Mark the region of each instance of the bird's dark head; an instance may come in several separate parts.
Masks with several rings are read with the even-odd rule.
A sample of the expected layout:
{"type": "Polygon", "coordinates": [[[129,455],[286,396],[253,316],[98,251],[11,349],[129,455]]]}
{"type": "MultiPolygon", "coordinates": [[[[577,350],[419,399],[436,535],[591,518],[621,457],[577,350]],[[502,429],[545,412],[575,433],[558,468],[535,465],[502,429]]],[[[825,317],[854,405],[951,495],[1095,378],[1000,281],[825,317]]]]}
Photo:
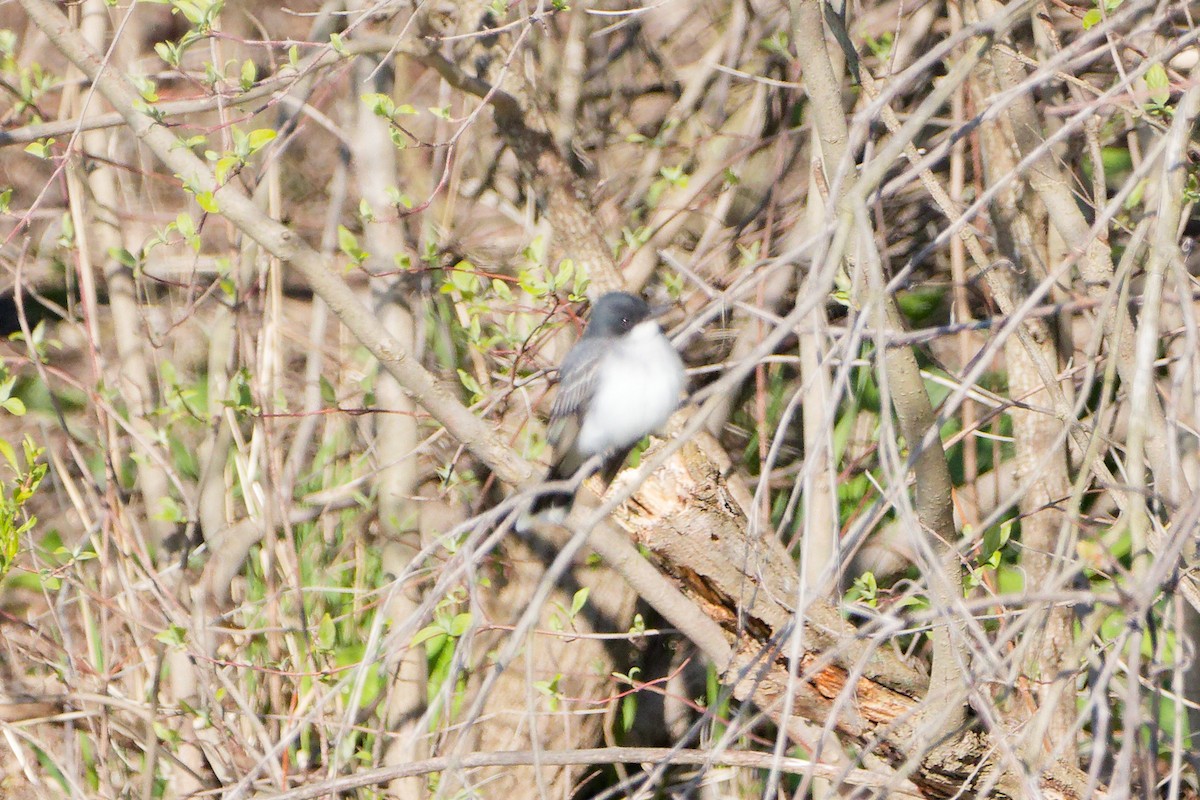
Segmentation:
{"type": "Polygon", "coordinates": [[[614,336],[627,333],[640,323],[652,317],[651,308],[640,298],[626,292],[610,292],[603,295],[594,303],[589,323],[585,331],[585,336],[614,336]]]}

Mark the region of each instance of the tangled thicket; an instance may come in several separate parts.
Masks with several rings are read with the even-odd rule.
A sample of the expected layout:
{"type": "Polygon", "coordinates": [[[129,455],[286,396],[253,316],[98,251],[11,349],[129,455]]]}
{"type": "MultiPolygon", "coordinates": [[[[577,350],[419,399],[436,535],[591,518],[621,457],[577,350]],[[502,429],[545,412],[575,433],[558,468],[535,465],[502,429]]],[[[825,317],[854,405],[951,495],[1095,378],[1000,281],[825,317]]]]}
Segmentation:
{"type": "Polygon", "coordinates": [[[19,0],[0,6],[0,322],[7,337],[0,386],[0,726],[6,751],[0,795],[16,797],[1008,797],[1197,797],[1198,610],[1200,339],[1191,252],[1200,106],[1200,6],[1148,0],[878,3],[669,0],[630,7],[618,2],[141,2],[19,0]],[[510,529],[540,475],[554,366],[577,334],[589,298],[619,287],[671,306],[664,320],[690,367],[689,401],[604,498],[591,483],[569,525],[520,536],[510,529]]]}

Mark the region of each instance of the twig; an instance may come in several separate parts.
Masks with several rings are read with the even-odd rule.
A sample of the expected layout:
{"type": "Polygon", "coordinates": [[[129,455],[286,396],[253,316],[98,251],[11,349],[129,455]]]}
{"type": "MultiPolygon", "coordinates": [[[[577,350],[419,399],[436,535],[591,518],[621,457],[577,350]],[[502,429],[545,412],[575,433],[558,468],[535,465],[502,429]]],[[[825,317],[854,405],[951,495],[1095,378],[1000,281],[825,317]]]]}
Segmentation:
{"type": "Polygon", "coordinates": [[[849,784],[863,786],[887,786],[895,796],[918,798],[923,797],[910,782],[896,786],[891,776],[860,769],[844,772],[839,768],[797,758],[775,758],[769,753],[729,750],[720,751],[659,748],[631,748],[613,747],[607,748],[559,752],[511,751],[467,754],[459,757],[440,757],[394,767],[361,771],[349,776],[328,780],[280,793],[260,796],[260,800],[305,800],[385,783],[399,778],[453,770],[490,766],[514,766],[538,763],[551,766],[660,763],[704,766],[728,766],[760,769],[775,768],[790,774],[818,774],[828,778],[839,778],[849,784]]]}

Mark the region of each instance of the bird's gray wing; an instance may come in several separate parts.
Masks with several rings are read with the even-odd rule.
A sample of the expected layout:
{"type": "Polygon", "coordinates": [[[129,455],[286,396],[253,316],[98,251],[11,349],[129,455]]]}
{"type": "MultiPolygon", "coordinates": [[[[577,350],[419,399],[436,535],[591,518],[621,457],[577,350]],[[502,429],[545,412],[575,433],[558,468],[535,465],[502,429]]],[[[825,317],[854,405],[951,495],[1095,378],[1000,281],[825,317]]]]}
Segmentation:
{"type": "Polygon", "coordinates": [[[549,443],[557,450],[569,448],[577,435],[581,421],[580,412],[585,408],[595,391],[605,350],[598,342],[580,341],[566,356],[559,370],[560,380],[556,397],[552,406],[548,437],[549,443]]]}

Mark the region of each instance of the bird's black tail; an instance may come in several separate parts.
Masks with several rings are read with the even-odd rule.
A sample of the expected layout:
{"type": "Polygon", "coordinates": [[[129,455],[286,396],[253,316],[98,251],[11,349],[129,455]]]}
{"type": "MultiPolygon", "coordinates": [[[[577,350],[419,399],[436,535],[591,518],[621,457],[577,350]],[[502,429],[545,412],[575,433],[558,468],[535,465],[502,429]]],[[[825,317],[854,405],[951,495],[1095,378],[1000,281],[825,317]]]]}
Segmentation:
{"type": "MultiPolygon", "coordinates": [[[[529,512],[519,520],[516,527],[519,532],[527,532],[532,526],[534,519],[555,524],[560,524],[565,521],[570,512],[575,500],[575,492],[570,490],[547,490],[539,493],[532,503],[529,512]]],[[[545,483],[566,481],[575,477],[583,463],[572,460],[566,460],[551,466],[543,480],[545,483]]],[[[632,447],[608,455],[599,469],[605,486],[610,484],[632,450],[632,447]]]]}
{"type": "MultiPolygon", "coordinates": [[[[574,502],[574,492],[569,490],[547,490],[539,492],[531,504],[529,511],[521,516],[516,525],[517,531],[522,533],[529,532],[535,520],[555,524],[561,524],[569,514],[574,502]]],[[[575,470],[566,473],[563,463],[551,465],[542,482],[559,482],[573,477],[575,470]]]]}
{"type": "Polygon", "coordinates": [[[556,523],[561,523],[569,514],[574,502],[574,493],[567,491],[547,491],[535,498],[530,508],[530,515],[537,518],[556,523]]]}

